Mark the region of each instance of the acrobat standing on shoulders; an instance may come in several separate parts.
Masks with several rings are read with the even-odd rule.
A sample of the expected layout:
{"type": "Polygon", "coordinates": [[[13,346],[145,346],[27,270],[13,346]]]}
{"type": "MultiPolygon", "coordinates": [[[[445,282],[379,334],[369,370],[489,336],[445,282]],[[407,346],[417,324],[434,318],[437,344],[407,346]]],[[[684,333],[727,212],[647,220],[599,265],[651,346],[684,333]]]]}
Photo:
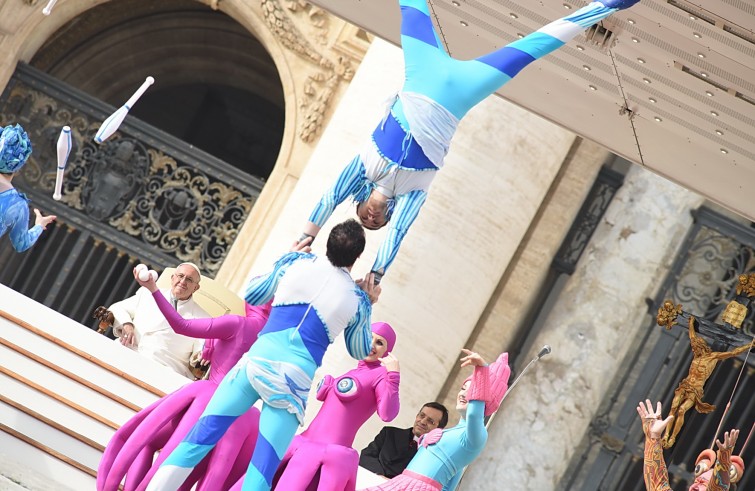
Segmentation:
{"type": "Polygon", "coordinates": [[[397,95],[361,153],[350,162],[317,204],[304,228],[302,238],[315,237],[338,205],[350,197],[357,203],[357,215],[366,228],[376,230],[390,223],[388,234],[381,245],[371,270],[378,282],[393,262],[404,237],[419,213],[435,175],[442,167],[458,124],[468,111],[508,82],[530,63],[557,49],[585,30],[618,10],[629,8],[640,0],[604,0],[593,2],[572,14],[547,25],[537,31],[502,48],[475,59],[464,61],[452,59],[444,49],[432,23],[426,0],[399,0],[402,15],[401,42],[405,64],[405,79],[403,87],[397,95]]]}

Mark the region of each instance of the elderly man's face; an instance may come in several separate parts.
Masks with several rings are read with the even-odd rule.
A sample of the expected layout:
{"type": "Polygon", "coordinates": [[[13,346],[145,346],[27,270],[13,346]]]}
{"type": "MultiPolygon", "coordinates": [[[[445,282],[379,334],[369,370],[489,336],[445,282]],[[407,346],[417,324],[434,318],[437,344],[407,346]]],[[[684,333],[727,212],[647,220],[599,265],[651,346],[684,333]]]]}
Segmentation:
{"type": "Polygon", "coordinates": [[[195,291],[199,289],[199,275],[195,269],[187,265],[180,265],[172,275],[171,278],[171,290],[173,297],[179,300],[186,300],[190,298],[195,291]]]}

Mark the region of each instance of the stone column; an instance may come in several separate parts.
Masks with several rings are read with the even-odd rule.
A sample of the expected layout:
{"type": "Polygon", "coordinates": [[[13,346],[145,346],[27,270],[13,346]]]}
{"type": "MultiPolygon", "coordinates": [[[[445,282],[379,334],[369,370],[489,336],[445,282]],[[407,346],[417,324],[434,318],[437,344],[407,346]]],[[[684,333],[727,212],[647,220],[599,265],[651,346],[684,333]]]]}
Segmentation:
{"type": "MultiPolygon", "coordinates": [[[[605,148],[588,140],[578,139],[573,146],[541,207],[497,287],[467,343],[468,348],[480,353],[487,360],[492,360],[504,351],[509,351],[511,365],[519,368],[523,359],[511,350],[517,343],[517,338],[527,334],[520,331],[531,328],[527,322],[527,316],[540,298],[551,271],[551,260],[556,254],[592,187],[601,168],[613,155],[605,148]]],[[[468,368],[453,370],[446,382],[439,400],[448,407],[452,407],[455,403],[459,388],[470,372],[468,368]]],[[[452,413],[449,421],[455,424],[459,416],[452,413]]]]}
{"type": "Polygon", "coordinates": [[[491,426],[488,444],[480,458],[469,468],[461,489],[485,489],[490,482],[503,483],[510,489],[555,489],[577,445],[583,436],[613,378],[623,367],[622,362],[648,320],[645,298],[651,297],[672,263],[675,253],[691,223],[690,210],[699,206],[703,201],[701,197],[639,167],[631,169],[584,253],[577,270],[567,282],[562,293],[533,344],[533,350],[525,359],[531,359],[543,344],[550,344],[554,350],[525,376],[506,400],[491,426]]]}
{"type": "MultiPolygon", "coordinates": [[[[472,331],[546,195],[575,139],[573,134],[496,97],[490,97],[463,119],[444,167],[433,184],[429,198],[383,282],[383,294],[375,309],[374,319],[391,322],[399,334],[396,352],[402,367],[402,410],[395,424],[408,425],[421,404],[436,397],[472,331]]],[[[249,274],[267,272],[273,262],[297,238],[316,201],[365,142],[384,112],[383,102],[401,86],[403,72],[401,50],[378,39],[371,46],[269,236],[249,274]]],[[[322,372],[337,375],[355,366],[355,361],[347,357],[340,337],[329,351],[322,372]]],[[[368,247],[352,273],[357,277],[367,273],[383,236],[382,232],[368,232],[368,247]]],[[[346,203],[338,209],[315,243],[315,252],[323,254],[329,227],[354,215],[354,206],[346,203]]],[[[363,429],[355,444],[357,448],[369,441],[381,424],[375,417],[363,429]]]]}

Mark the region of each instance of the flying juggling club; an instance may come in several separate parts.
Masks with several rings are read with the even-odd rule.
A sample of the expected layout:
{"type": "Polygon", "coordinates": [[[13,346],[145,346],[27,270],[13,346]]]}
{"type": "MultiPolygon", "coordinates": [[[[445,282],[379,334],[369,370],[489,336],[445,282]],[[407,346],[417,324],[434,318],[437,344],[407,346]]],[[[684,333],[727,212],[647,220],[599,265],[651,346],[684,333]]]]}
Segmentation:
{"type": "Polygon", "coordinates": [[[53,195],[54,200],[59,201],[62,197],[62,188],[64,173],[68,158],[72,147],[71,130],[69,126],[64,126],[62,129],[57,142],[57,171],[55,187],[53,195]]]}
{"type": "Polygon", "coordinates": [[[94,137],[94,141],[101,144],[102,143],[115,133],[125,118],[129,111],[150,85],[154,84],[154,78],[149,76],[139,88],[123,106],[118,109],[109,117],[105,120],[94,137]]]}
{"type": "Polygon", "coordinates": [[[41,11],[44,15],[49,16],[53,8],[57,2],[57,0],[49,0],[49,1],[45,8],[41,11]]]}

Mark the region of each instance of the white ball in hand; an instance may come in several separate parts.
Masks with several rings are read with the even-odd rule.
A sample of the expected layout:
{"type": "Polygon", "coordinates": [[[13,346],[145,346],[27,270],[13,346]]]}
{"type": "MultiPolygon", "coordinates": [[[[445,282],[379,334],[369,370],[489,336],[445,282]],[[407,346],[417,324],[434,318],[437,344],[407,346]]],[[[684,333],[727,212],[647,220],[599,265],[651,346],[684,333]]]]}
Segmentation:
{"type": "Polygon", "coordinates": [[[145,268],[137,270],[138,277],[140,281],[148,281],[150,278],[150,273],[147,269],[146,266],[145,268]]]}
{"type": "Polygon", "coordinates": [[[149,272],[148,273],[152,280],[156,282],[158,278],[158,273],[154,270],[149,270],[149,272]]]}

